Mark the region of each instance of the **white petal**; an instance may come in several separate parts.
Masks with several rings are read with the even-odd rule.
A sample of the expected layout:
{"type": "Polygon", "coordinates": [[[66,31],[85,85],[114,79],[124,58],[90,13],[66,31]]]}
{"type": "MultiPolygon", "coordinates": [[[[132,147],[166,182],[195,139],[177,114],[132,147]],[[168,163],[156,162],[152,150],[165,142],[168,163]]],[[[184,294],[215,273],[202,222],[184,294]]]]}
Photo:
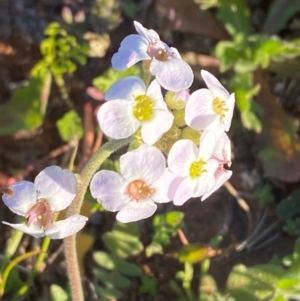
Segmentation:
{"type": "Polygon", "coordinates": [[[87,217],[80,215],[73,215],[64,220],[59,221],[54,223],[45,230],[45,234],[52,239],[61,239],[72,235],[76,233],[82,229],[85,225],[88,219],[87,217]]]}
{"type": "Polygon", "coordinates": [[[182,205],[188,200],[192,197],[194,196],[194,190],[197,182],[194,180],[192,180],[188,177],[187,177],[183,179],[183,180],[179,185],[176,191],[173,199],[173,203],[178,206],[180,206],[182,205]]]}
{"type": "Polygon", "coordinates": [[[215,173],[219,166],[219,163],[215,160],[212,159],[207,162],[205,167],[207,171],[206,172],[205,174],[198,179],[197,184],[195,188],[193,197],[199,197],[211,189],[212,189],[215,184],[215,176],[214,178],[215,173]]]}
{"type": "Polygon", "coordinates": [[[166,166],[165,158],[160,150],[153,146],[144,144],[135,150],[128,152],[120,157],[120,168],[122,176],[129,182],[138,179],[145,181],[147,185],[150,185],[160,178],[164,171],[166,166]]]}
{"type": "Polygon", "coordinates": [[[90,190],[93,197],[97,199],[98,202],[102,204],[104,208],[110,211],[114,212],[119,210],[125,206],[130,200],[129,196],[123,193],[126,187],[126,182],[118,173],[111,171],[105,170],[101,170],[94,175],[91,181],[90,186],[90,190]]]}
{"type": "Polygon", "coordinates": [[[160,38],[158,34],[153,30],[151,29],[149,30],[142,26],[140,22],[134,21],[134,25],[136,30],[139,34],[140,35],[147,39],[150,43],[153,42],[160,40],[160,38]]]}
{"type": "Polygon", "coordinates": [[[154,102],[154,109],[162,109],[167,110],[167,106],[165,102],[161,91],[161,87],[157,81],[158,80],[153,80],[150,84],[147,90],[147,96],[151,98],[154,102]]]}
{"type": "Polygon", "coordinates": [[[229,96],[229,94],[228,92],[218,80],[217,78],[212,75],[212,74],[205,70],[201,70],[201,75],[207,86],[212,93],[215,99],[217,96],[223,100],[227,100],[229,96]]]}
{"type": "Polygon", "coordinates": [[[167,52],[168,52],[168,55],[172,56],[172,58],[182,59],[180,54],[176,48],[172,47],[170,47],[167,52]]]}
{"type": "Polygon", "coordinates": [[[195,161],[198,159],[198,153],[199,151],[197,147],[192,141],[187,139],[182,139],[184,140],[179,140],[175,142],[170,151],[168,155],[168,166],[170,171],[177,176],[181,177],[185,177],[189,176],[190,172],[190,165],[195,161]]]}
{"type": "Polygon", "coordinates": [[[203,159],[206,161],[212,157],[215,147],[217,140],[217,138],[214,132],[209,130],[205,130],[201,135],[199,149],[198,159],[203,159]]]}
{"type": "Polygon", "coordinates": [[[36,202],[37,198],[35,186],[32,182],[26,181],[21,181],[11,185],[8,189],[10,193],[4,193],[2,197],[3,200],[6,206],[10,208],[13,212],[19,215],[25,216],[28,211],[36,202]],[[12,190],[12,195],[11,193],[12,190]]]}
{"type": "Polygon", "coordinates": [[[97,116],[100,127],[105,134],[110,137],[116,139],[120,139],[129,137],[136,132],[140,125],[139,121],[134,118],[132,111],[132,107],[127,101],[120,99],[116,100],[112,100],[107,102],[102,105],[98,112],[97,116]]]}
{"type": "Polygon", "coordinates": [[[193,82],[194,76],[193,72],[191,68],[187,63],[180,59],[175,58],[171,58],[164,62],[153,59],[150,66],[150,71],[152,75],[154,75],[161,86],[168,90],[176,92],[185,89],[189,88],[193,82]]]}
{"type": "Polygon", "coordinates": [[[142,94],[146,94],[146,87],[144,83],[140,78],[133,76],[128,76],[114,83],[105,94],[105,100],[110,101],[110,100],[119,99],[123,99],[129,101],[134,102],[134,97],[142,94]]]}
{"type": "Polygon", "coordinates": [[[53,166],[43,170],[41,173],[39,173],[35,179],[35,185],[37,192],[38,198],[45,198],[49,203],[51,210],[56,211],[60,211],[68,207],[73,200],[76,194],[77,184],[77,180],[74,174],[70,171],[65,169],[63,170],[57,166],[53,166]]]}
{"type": "Polygon", "coordinates": [[[151,200],[142,200],[144,201],[135,202],[137,201],[132,201],[119,211],[116,217],[117,220],[123,223],[134,222],[143,219],[147,218],[153,215],[157,208],[157,205],[151,200]]]}
{"type": "Polygon", "coordinates": [[[170,188],[172,189],[173,187],[170,187],[172,182],[174,181],[175,176],[169,172],[167,168],[166,168],[164,172],[160,178],[154,183],[153,182],[152,187],[154,190],[153,194],[151,195],[151,199],[157,203],[165,203],[170,202],[173,198],[173,194],[170,190],[170,188]],[[169,197],[169,195],[172,195],[172,198],[169,197]]]}
{"type": "Polygon", "coordinates": [[[150,57],[147,53],[148,43],[147,39],[139,35],[133,34],[128,36],[122,41],[118,52],[113,55],[112,60],[112,67],[116,70],[123,70],[128,68],[132,66],[138,62],[143,60],[150,59],[150,57]]]}
{"type": "Polygon", "coordinates": [[[235,95],[233,94],[232,93],[228,99],[227,98],[226,105],[228,110],[225,117],[224,123],[225,127],[225,131],[228,131],[230,129],[233,113],[235,102],[235,95]]]}
{"type": "Polygon", "coordinates": [[[213,187],[213,188],[204,194],[203,193],[202,200],[203,201],[207,198],[214,192],[218,189],[231,177],[232,173],[232,171],[223,169],[222,170],[218,170],[215,174],[215,183],[213,187]]]}
{"type": "Polygon", "coordinates": [[[3,221],[2,223],[10,226],[25,233],[29,234],[37,238],[45,236],[45,232],[41,229],[38,227],[34,225],[34,223],[29,226],[29,227],[25,224],[13,224],[6,222],[3,221]]]}
{"type": "Polygon", "coordinates": [[[142,122],[141,125],[141,135],[144,142],[150,145],[152,145],[158,141],[162,136],[165,133],[170,129],[173,123],[174,117],[172,113],[171,113],[167,110],[155,110],[154,112],[154,116],[152,120],[148,122],[142,122]]]}
{"type": "Polygon", "coordinates": [[[214,112],[213,107],[213,96],[211,92],[207,89],[199,89],[191,94],[187,102],[185,110],[185,120],[188,126],[196,130],[204,130],[210,124],[216,120],[219,120],[219,116],[214,112]]]}

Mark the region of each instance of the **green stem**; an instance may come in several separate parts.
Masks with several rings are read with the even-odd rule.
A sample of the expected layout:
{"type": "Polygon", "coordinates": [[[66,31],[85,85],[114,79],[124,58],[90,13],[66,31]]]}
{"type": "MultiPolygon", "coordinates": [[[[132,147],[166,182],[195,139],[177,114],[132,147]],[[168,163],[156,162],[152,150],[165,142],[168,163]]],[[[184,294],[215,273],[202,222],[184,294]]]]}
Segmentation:
{"type": "Polygon", "coordinates": [[[39,271],[40,269],[40,267],[44,260],[48,250],[51,240],[50,238],[46,236],[43,240],[41,251],[39,251],[39,255],[36,261],[32,271],[29,278],[25,284],[20,288],[12,300],[13,301],[15,301],[19,299],[19,297],[24,295],[29,289],[31,285],[34,278],[39,271]]]}
{"type": "MultiPolygon", "coordinates": [[[[124,139],[116,140],[112,140],[103,145],[91,158],[86,165],[80,174],[78,178],[78,184],[76,197],[72,203],[69,207],[67,213],[67,217],[74,215],[79,214],[81,209],[85,194],[87,190],[89,184],[93,176],[99,168],[104,161],[106,159],[113,153],[122,147],[130,143],[132,137],[124,139]]],[[[70,282],[72,298],[72,301],[84,301],[84,297],[79,268],[77,257],[76,244],[76,234],[65,238],[64,241],[64,250],[67,268],[67,272],[70,282]]]]}
{"type": "Polygon", "coordinates": [[[72,102],[69,97],[63,76],[59,75],[54,75],[54,79],[59,89],[59,91],[63,100],[64,100],[66,104],[69,108],[70,109],[74,109],[74,106],[72,102]]]}
{"type": "Polygon", "coordinates": [[[40,250],[35,250],[37,251],[32,251],[19,256],[10,262],[6,268],[5,269],[3,274],[1,286],[0,291],[0,297],[2,297],[4,293],[6,283],[9,275],[12,269],[20,262],[41,252],[40,250]]]}

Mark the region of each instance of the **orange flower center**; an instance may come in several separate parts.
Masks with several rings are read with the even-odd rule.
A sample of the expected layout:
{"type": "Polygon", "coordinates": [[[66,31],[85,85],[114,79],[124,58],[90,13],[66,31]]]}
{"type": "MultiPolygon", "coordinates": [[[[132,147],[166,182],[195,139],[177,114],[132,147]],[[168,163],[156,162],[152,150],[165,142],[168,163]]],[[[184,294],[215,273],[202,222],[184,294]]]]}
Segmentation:
{"type": "Polygon", "coordinates": [[[153,194],[154,190],[154,189],[149,186],[142,180],[135,180],[131,182],[130,182],[127,187],[126,189],[126,193],[133,199],[137,201],[143,200],[150,197],[153,194]]]}

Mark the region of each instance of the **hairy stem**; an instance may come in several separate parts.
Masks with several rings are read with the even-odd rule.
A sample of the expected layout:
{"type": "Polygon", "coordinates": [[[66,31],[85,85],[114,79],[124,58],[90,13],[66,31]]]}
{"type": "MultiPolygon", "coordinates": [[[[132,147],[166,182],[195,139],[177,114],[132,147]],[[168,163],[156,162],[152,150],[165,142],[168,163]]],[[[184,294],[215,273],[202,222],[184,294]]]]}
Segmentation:
{"type": "MultiPolygon", "coordinates": [[[[127,139],[112,140],[103,145],[91,158],[86,165],[80,174],[78,178],[78,184],[76,197],[68,209],[67,213],[67,217],[80,213],[85,194],[87,190],[89,184],[93,176],[99,168],[104,161],[106,159],[114,152],[126,145],[130,143],[131,138],[125,138],[127,139]]],[[[76,235],[77,234],[64,238],[64,249],[67,267],[67,271],[70,282],[72,298],[72,301],[84,301],[83,291],[77,257],[76,244],[76,235]]]]}

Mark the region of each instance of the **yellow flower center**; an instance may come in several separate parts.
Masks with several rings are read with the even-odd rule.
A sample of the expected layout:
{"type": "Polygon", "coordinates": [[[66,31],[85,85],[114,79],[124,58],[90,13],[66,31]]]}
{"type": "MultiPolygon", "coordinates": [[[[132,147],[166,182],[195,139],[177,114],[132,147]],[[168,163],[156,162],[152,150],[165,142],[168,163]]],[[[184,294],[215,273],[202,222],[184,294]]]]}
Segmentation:
{"type": "Polygon", "coordinates": [[[154,189],[149,186],[142,180],[135,180],[131,182],[127,185],[126,192],[133,200],[139,201],[148,198],[153,194],[154,190],[154,189]]]}
{"type": "Polygon", "coordinates": [[[221,120],[225,117],[226,113],[228,110],[228,108],[226,106],[226,101],[222,100],[218,97],[213,100],[213,109],[215,113],[219,115],[221,120]]]}
{"type": "Polygon", "coordinates": [[[148,121],[152,119],[153,117],[153,108],[154,104],[153,100],[146,95],[140,95],[135,98],[135,104],[133,108],[133,113],[136,118],[141,122],[148,121]]]}
{"type": "Polygon", "coordinates": [[[205,168],[206,162],[202,159],[198,160],[200,161],[194,161],[190,166],[190,177],[194,179],[199,177],[203,175],[203,174],[208,171],[205,168]]]}

